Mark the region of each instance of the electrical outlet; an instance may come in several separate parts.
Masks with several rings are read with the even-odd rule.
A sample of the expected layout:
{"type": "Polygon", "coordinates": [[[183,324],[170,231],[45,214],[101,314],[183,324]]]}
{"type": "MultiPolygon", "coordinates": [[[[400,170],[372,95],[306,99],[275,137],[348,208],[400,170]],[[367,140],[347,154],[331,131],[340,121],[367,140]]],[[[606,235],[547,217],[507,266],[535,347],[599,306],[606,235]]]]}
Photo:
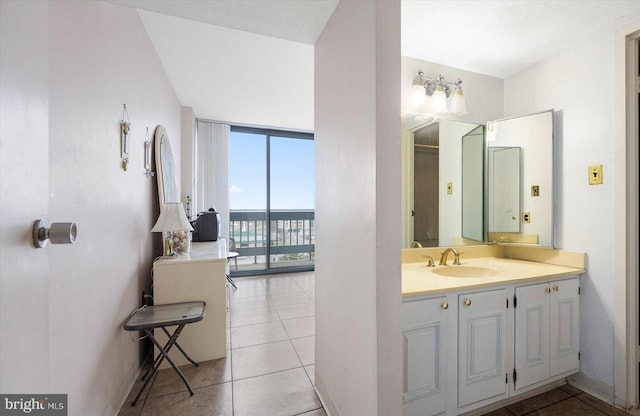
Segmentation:
{"type": "Polygon", "coordinates": [[[532,185],[531,188],[531,196],[534,197],[538,197],[539,195],[539,186],[537,185],[532,185]]]}
{"type": "Polygon", "coordinates": [[[452,193],[453,195],[453,186],[452,182],[447,182],[447,194],[451,195],[452,193]]]}
{"type": "Polygon", "coordinates": [[[589,185],[594,185],[603,184],[603,165],[599,164],[601,165],[590,165],[589,168],[589,185]]]}
{"type": "Polygon", "coordinates": [[[530,212],[522,212],[522,222],[525,223],[530,223],[531,217],[530,212]]]}

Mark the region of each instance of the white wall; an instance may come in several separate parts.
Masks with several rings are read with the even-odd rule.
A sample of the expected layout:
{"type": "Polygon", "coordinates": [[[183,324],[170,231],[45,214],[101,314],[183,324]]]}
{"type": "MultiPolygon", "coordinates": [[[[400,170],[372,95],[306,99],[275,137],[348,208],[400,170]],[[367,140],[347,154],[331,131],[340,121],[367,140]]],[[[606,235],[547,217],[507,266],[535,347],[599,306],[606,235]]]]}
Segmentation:
{"type": "MultiPolygon", "coordinates": [[[[70,415],[115,414],[134,379],[139,363],[138,335],[125,332],[121,325],[132,310],[140,305],[141,291],[150,285],[150,270],[154,252],[153,235],[149,232],[158,214],[156,180],[145,175],[143,153],[146,126],[163,125],[179,144],[180,130],[180,105],[135,10],[102,2],[57,1],[53,2],[2,2],[3,121],[2,139],[3,169],[0,181],[3,190],[2,213],[2,331],[2,392],[68,393],[70,415]],[[28,229],[37,217],[51,221],[74,221],[79,229],[75,245],[48,246],[38,250],[28,247],[28,229]],[[131,160],[127,172],[120,168],[119,120],[126,102],[131,122],[131,160]],[[34,83],[17,82],[11,90],[16,99],[5,105],[5,73],[31,73],[34,83]],[[4,155],[22,156],[27,146],[32,157],[17,158],[26,167],[5,170],[4,155]],[[29,59],[5,60],[5,41],[11,49],[20,50],[29,59]],[[18,103],[35,99],[44,101],[34,114],[18,103]],[[20,129],[5,129],[5,117],[19,117],[20,129]],[[42,197],[21,198],[25,192],[42,197]],[[48,136],[41,119],[48,123],[48,136]],[[22,323],[18,329],[11,321],[22,323]],[[42,41],[48,34],[48,46],[42,41]],[[36,63],[46,69],[34,69],[36,63]]],[[[174,145],[176,167],[179,172],[180,145],[174,145]]]]}
{"type": "Polygon", "coordinates": [[[309,131],[313,130],[313,82],[314,76],[313,45],[303,44],[203,23],[141,10],[140,15],[182,104],[192,107],[196,117],[224,122],[309,131]]]}
{"type": "Polygon", "coordinates": [[[315,46],[316,227],[316,386],[329,411],[334,416],[401,415],[401,328],[400,317],[401,295],[400,264],[400,122],[397,111],[399,100],[397,85],[400,59],[399,36],[399,2],[369,2],[345,1],[339,3],[315,46]]]}
{"type": "Polygon", "coordinates": [[[49,249],[35,250],[30,242],[30,231],[34,220],[41,218],[49,219],[49,158],[48,123],[49,109],[47,52],[48,48],[48,2],[17,2],[1,1],[0,9],[0,228],[0,393],[46,392],[49,388],[49,321],[47,317],[49,309],[49,249]],[[29,39],[27,48],[24,39],[29,39]]]}
{"type": "Polygon", "coordinates": [[[525,71],[505,80],[505,117],[531,113],[551,108],[556,110],[555,126],[556,130],[556,201],[555,238],[557,246],[566,249],[586,252],[588,256],[588,269],[582,278],[581,323],[581,369],[585,376],[604,386],[608,400],[612,401],[614,378],[614,296],[615,288],[614,269],[614,173],[617,168],[614,157],[614,97],[612,88],[590,87],[610,83],[614,78],[614,31],[605,31],[593,36],[571,49],[525,71]],[[603,164],[604,185],[588,186],[588,166],[592,164],[603,164]]]}

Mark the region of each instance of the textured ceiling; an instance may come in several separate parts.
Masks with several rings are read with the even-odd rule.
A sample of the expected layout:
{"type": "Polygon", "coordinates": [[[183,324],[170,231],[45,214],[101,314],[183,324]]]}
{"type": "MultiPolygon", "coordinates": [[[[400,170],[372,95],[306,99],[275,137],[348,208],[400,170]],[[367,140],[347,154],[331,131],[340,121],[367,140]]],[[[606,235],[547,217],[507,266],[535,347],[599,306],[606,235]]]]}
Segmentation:
{"type": "Polygon", "coordinates": [[[501,78],[506,78],[563,51],[588,38],[592,34],[607,27],[614,27],[640,18],[640,1],[636,0],[592,0],[484,1],[402,0],[402,55],[501,78]]]}

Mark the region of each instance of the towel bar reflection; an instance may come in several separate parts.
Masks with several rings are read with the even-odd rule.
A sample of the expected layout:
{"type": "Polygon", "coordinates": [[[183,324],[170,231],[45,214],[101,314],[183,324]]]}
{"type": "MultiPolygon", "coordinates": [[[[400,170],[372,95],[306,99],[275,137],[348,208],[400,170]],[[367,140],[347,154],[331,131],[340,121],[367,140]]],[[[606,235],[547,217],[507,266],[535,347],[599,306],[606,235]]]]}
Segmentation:
{"type": "Polygon", "coordinates": [[[77,234],[77,227],[75,223],[52,223],[48,229],[46,223],[43,219],[39,219],[34,222],[32,232],[33,242],[36,248],[44,248],[49,240],[53,244],[72,244],[75,242],[77,234]]]}

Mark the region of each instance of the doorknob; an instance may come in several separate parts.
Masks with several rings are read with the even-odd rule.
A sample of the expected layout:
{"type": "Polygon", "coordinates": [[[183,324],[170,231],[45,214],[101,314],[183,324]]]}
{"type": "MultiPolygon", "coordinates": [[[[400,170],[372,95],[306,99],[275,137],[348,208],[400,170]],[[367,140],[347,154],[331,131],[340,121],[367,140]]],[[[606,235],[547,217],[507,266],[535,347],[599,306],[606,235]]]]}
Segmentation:
{"type": "Polygon", "coordinates": [[[75,223],[52,223],[48,229],[45,220],[39,219],[33,223],[32,235],[33,241],[36,248],[44,248],[49,240],[53,244],[72,244],[75,242],[77,234],[77,227],[75,223]]]}

